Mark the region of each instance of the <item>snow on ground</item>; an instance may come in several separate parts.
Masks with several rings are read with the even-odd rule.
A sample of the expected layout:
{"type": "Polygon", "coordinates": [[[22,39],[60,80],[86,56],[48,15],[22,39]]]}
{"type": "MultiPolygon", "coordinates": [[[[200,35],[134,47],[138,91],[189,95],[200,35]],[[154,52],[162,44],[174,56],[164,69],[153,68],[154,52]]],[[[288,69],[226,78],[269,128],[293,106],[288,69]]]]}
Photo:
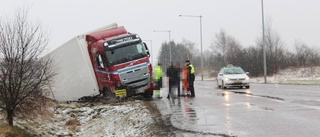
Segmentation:
{"type": "MultiPolygon", "coordinates": [[[[49,113],[54,115],[43,116],[45,115],[35,115],[31,118],[15,118],[15,125],[21,128],[36,134],[35,136],[43,136],[47,137],[56,136],[68,136],[89,137],[87,136],[95,137],[130,136],[134,137],[141,136],[155,136],[156,132],[158,132],[153,129],[156,128],[157,121],[151,113],[147,108],[143,101],[138,100],[134,101],[128,101],[120,103],[114,104],[92,103],[73,103],[69,104],[63,103],[59,103],[49,108],[49,113]]],[[[3,117],[1,119],[3,123],[6,118],[3,117]]]]}
{"type": "MultiPolygon", "coordinates": [[[[15,117],[14,122],[15,125],[30,132],[35,134],[35,136],[54,137],[58,136],[69,137],[67,136],[89,137],[87,136],[96,137],[130,136],[134,137],[139,136],[169,136],[168,130],[159,128],[159,122],[161,118],[160,114],[156,116],[153,111],[155,111],[156,107],[151,111],[145,101],[137,100],[132,100],[118,103],[108,104],[100,102],[90,103],[55,103],[47,109],[43,109],[43,112],[39,112],[39,114],[35,114],[32,116],[19,116],[15,117]]],[[[316,67],[312,68],[301,68],[299,69],[291,68],[281,71],[276,75],[267,78],[268,83],[289,83],[293,81],[316,81],[316,84],[320,84],[320,67],[316,67]]],[[[258,78],[251,78],[251,82],[260,83],[264,83],[264,77],[260,77],[258,78]]],[[[4,111],[1,111],[3,115],[0,115],[0,122],[5,122],[5,118],[4,111]]],[[[204,78],[206,80],[215,80],[215,77],[210,77],[206,74],[204,78]]],[[[197,80],[201,79],[201,75],[197,76],[197,80]]],[[[150,101],[147,104],[152,104],[150,101]]]]}
{"type": "MultiPolygon", "coordinates": [[[[315,84],[319,85],[320,83],[320,67],[306,67],[302,68],[289,68],[284,70],[280,70],[277,74],[275,74],[272,76],[268,76],[267,79],[267,83],[275,83],[294,84],[315,84]]],[[[264,83],[264,77],[259,77],[255,78],[251,78],[251,82],[256,83],[264,83]]]]}
{"type": "MultiPolygon", "coordinates": [[[[280,70],[277,74],[275,74],[272,76],[267,76],[267,83],[274,83],[293,84],[315,84],[320,85],[320,66],[318,67],[313,67],[293,68],[289,68],[284,70],[280,70]]],[[[211,72],[204,72],[204,80],[216,80],[216,75],[212,75],[214,74],[211,72]]],[[[250,82],[255,83],[264,83],[264,77],[251,77],[249,73],[250,81],[250,82]]],[[[201,80],[201,74],[199,74],[196,76],[196,80],[201,80]]]]}

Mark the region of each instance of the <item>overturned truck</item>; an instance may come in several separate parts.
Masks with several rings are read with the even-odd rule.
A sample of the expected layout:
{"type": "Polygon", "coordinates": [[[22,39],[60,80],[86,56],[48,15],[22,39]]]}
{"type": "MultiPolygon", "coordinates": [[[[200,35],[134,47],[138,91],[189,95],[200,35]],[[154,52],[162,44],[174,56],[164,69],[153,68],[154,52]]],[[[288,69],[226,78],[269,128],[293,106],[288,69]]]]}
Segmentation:
{"type": "Polygon", "coordinates": [[[51,97],[59,101],[68,101],[77,100],[86,97],[91,97],[99,95],[112,96],[123,96],[142,95],[147,98],[152,97],[153,93],[152,72],[152,66],[149,59],[150,55],[147,46],[137,34],[130,33],[122,26],[118,27],[116,23],[104,27],[81,35],[76,36],[44,57],[52,58],[56,69],[57,75],[55,76],[51,85],[52,96],[51,97]]]}

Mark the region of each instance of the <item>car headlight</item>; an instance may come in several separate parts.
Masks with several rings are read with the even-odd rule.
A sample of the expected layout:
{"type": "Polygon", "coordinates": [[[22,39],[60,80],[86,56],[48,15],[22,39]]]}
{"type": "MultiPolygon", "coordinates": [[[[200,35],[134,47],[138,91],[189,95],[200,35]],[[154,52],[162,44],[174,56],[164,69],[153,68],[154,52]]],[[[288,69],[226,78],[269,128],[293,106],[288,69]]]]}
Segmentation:
{"type": "Polygon", "coordinates": [[[229,81],[231,79],[227,78],[224,78],[224,81],[229,81]]]}
{"type": "Polygon", "coordinates": [[[245,80],[249,80],[251,78],[247,77],[246,76],[245,80]]]}

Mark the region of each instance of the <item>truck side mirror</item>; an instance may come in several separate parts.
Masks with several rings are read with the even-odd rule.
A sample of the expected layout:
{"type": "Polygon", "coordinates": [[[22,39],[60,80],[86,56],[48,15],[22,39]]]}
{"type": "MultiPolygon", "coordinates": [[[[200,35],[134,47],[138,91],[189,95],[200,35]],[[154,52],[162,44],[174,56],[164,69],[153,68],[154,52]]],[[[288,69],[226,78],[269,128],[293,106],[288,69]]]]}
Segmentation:
{"type": "Polygon", "coordinates": [[[150,53],[148,49],[147,45],[144,41],[143,44],[146,50],[147,55],[150,57],[150,53]]]}

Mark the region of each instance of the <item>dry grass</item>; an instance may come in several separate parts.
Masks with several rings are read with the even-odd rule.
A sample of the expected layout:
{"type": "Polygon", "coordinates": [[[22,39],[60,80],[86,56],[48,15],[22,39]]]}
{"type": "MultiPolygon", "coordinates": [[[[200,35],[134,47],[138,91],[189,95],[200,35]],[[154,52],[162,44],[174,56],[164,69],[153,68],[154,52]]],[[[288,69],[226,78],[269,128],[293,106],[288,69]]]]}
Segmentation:
{"type": "MultiPolygon", "coordinates": [[[[15,113],[14,121],[24,120],[40,118],[43,119],[49,119],[54,117],[54,115],[53,110],[50,110],[50,107],[56,105],[54,104],[58,103],[50,99],[44,98],[39,98],[32,101],[30,101],[25,104],[20,105],[16,110],[15,113]]],[[[2,120],[0,124],[0,137],[30,137],[35,135],[31,135],[33,131],[28,131],[15,127],[11,127],[5,122],[7,121],[2,120]]],[[[6,118],[6,113],[7,112],[3,111],[0,115],[4,118],[6,118]]]]}
{"type": "Polygon", "coordinates": [[[79,120],[75,118],[73,118],[69,120],[65,123],[65,125],[69,130],[73,131],[77,131],[78,130],[77,127],[81,125],[79,120]]]}
{"type": "Polygon", "coordinates": [[[33,136],[23,130],[16,127],[12,127],[7,124],[2,124],[4,123],[0,124],[0,137],[31,137],[33,136]]]}
{"type": "Polygon", "coordinates": [[[57,102],[54,101],[50,99],[42,97],[35,99],[31,101],[24,102],[24,104],[19,105],[17,109],[15,111],[16,117],[17,115],[16,119],[23,118],[41,117],[53,117],[53,115],[54,115],[52,111],[47,108],[51,108],[49,107],[54,106],[57,102]]]}

